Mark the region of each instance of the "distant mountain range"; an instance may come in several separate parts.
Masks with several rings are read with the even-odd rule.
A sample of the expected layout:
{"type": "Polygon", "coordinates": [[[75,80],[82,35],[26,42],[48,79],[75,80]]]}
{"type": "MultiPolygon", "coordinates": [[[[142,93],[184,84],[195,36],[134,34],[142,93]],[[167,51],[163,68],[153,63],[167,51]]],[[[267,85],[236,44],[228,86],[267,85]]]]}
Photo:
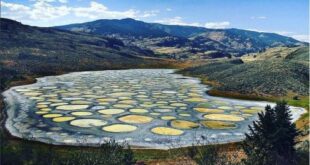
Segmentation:
{"type": "Polygon", "coordinates": [[[53,75],[65,72],[85,70],[97,70],[130,68],[153,67],[167,67],[176,64],[167,60],[147,57],[148,56],[154,56],[153,52],[148,50],[133,46],[124,45],[122,41],[117,39],[108,37],[64,30],[60,30],[55,28],[46,28],[29,26],[13,20],[2,18],[0,20],[0,91],[12,80],[26,78],[27,76],[44,75],[53,75]]]}
{"type": "Polygon", "coordinates": [[[101,35],[116,38],[122,40],[127,45],[133,45],[145,49],[149,49],[153,51],[158,55],[179,58],[210,58],[227,56],[231,55],[240,56],[249,53],[258,52],[271,47],[284,46],[298,46],[306,44],[292,38],[273,33],[258,32],[238,29],[209,29],[200,27],[173,25],[166,25],[155,23],[148,23],[128,18],[127,19],[115,20],[108,20],[104,19],[91,22],[77,24],[73,24],[54,27],[58,29],[67,30],[78,32],[83,32],[97,35],[101,35]]]}
{"type": "Polygon", "coordinates": [[[187,38],[205,32],[205,28],[188,26],[170,25],[166,25],[154,23],[148,23],[141,21],[136,20],[129,18],[124,19],[104,19],[98,20],[91,22],[77,24],[73,24],[61,26],[56,26],[56,28],[68,30],[73,31],[85,32],[94,34],[109,35],[131,36],[132,37],[148,37],[152,38],[161,37],[174,36],[187,38]]]}
{"type": "Polygon", "coordinates": [[[166,25],[155,23],[148,23],[132,19],[110,20],[99,20],[91,22],[46,28],[35,27],[22,24],[13,20],[1,18],[1,29],[0,48],[11,51],[1,51],[3,58],[8,54],[16,56],[20,53],[24,56],[35,55],[35,58],[42,57],[47,54],[50,57],[70,59],[74,56],[78,56],[82,58],[87,57],[91,57],[110,60],[115,59],[123,60],[128,58],[151,57],[155,57],[179,59],[205,59],[237,56],[241,56],[250,53],[261,52],[268,48],[282,46],[293,47],[307,44],[296,40],[292,38],[272,33],[265,33],[236,29],[209,29],[200,27],[173,25],[166,25]]]}

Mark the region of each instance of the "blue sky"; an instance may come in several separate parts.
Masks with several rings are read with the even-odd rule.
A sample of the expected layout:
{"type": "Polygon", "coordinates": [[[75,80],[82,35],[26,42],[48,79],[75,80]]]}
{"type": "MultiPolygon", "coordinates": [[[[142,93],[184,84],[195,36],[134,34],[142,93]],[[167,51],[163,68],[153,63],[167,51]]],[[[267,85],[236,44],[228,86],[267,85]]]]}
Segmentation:
{"type": "Polygon", "coordinates": [[[26,24],[38,26],[51,26],[84,22],[100,19],[119,19],[128,17],[148,22],[156,22],[166,24],[173,24],[199,26],[210,28],[233,28],[246,29],[258,31],[274,32],[280,34],[293,37],[304,41],[308,39],[309,19],[309,0],[94,0],[90,1],[84,0],[1,0],[1,13],[2,17],[14,19],[26,24]]]}

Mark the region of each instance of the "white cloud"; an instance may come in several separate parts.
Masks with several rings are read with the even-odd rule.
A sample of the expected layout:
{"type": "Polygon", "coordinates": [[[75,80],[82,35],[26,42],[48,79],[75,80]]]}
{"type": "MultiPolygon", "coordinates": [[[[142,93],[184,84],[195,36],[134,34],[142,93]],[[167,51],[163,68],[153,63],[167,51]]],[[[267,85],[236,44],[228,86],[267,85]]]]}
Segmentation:
{"type": "Polygon", "coordinates": [[[139,14],[139,17],[144,18],[157,16],[157,14],[161,11],[157,10],[152,10],[148,11],[145,11],[141,14],[139,14]]]}
{"type": "Polygon", "coordinates": [[[96,19],[110,19],[133,18],[137,19],[142,18],[152,17],[156,16],[159,12],[159,10],[142,11],[130,9],[123,11],[112,10],[103,4],[93,1],[90,2],[88,6],[78,7],[73,7],[68,5],[66,0],[31,0],[32,3],[28,6],[16,3],[2,2],[3,12],[2,10],[3,17],[9,18],[25,23],[33,25],[42,26],[52,26],[62,23],[62,24],[73,23],[72,20],[88,21],[96,19]],[[55,3],[53,2],[61,2],[59,3],[55,3]]]}
{"type": "Polygon", "coordinates": [[[185,22],[182,17],[176,16],[178,17],[168,18],[154,21],[157,23],[165,24],[170,25],[179,25],[192,26],[203,27],[215,29],[221,29],[228,28],[230,26],[230,22],[226,21],[220,22],[208,22],[204,24],[197,22],[185,22]]]}
{"type": "Polygon", "coordinates": [[[268,18],[265,16],[253,16],[249,18],[254,19],[258,19],[263,20],[268,18]]]}
{"type": "Polygon", "coordinates": [[[184,22],[182,17],[177,16],[177,17],[163,19],[161,20],[156,20],[155,22],[164,24],[173,25],[178,25],[193,26],[202,26],[201,24],[196,22],[192,23],[190,23],[184,22]]]}
{"type": "Polygon", "coordinates": [[[274,31],[271,33],[276,33],[282,35],[289,36],[294,34],[294,32],[286,31],[274,31]]]}
{"type": "Polygon", "coordinates": [[[297,40],[306,42],[310,43],[310,39],[309,35],[303,34],[294,34],[296,35],[292,35],[291,37],[297,40]]]}
{"type": "Polygon", "coordinates": [[[31,8],[27,6],[19,4],[9,3],[5,2],[1,2],[1,8],[6,8],[9,10],[3,11],[2,12],[2,16],[5,17],[17,20],[23,19],[24,17],[24,15],[28,15],[31,11],[31,8]]]}
{"type": "Polygon", "coordinates": [[[230,22],[226,21],[222,21],[224,22],[209,22],[205,23],[205,27],[207,28],[218,29],[222,29],[226,28],[230,26],[230,22]]]}
{"type": "Polygon", "coordinates": [[[288,31],[269,31],[257,29],[246,29],[248,30],[260,32],[273,33],[279,34],[285,36],[291,37],[297,40],[301,41],[308,42],[310,43],[310,36],[306,34],[298,34],[294,32],[288,31]]]}
{"type": "Polygon", "coordinates": [[[26,11],[24,10],[29,10],[30,8],[24,5],[11,3],[2,2],[2,4],[1,2],[2,7],[8,8],[12,11],[16,11],[21,10],[26,11]]]}
{"type": "Polygon", "coordinates": [[[68,0],[57,0],[61,3],[68,3],[68,0]]]}
{"type": "Polygon", "coordinates": [[[166,8],[166,12],[167,11],[169,12],[173,10],[170,8],[166,8]]]}
{"type": "Polygon", "coordinates": [[[91,19],[114,18],[112,19],[120,18],[132,17],[131,18],[137,17],[138,11],[131,9],[124,11],[116,11],[110,10],[104,5],[100,3],[93,1],[91,1],[89,6],[85,7],[71,8],[71,9],[75,16],[80,17],[85,17],[91,19]]]}
{"type": "Polygon", "coordinates": [[[64,5],[58,6],[54,6],[49,3],[42,1],[37,1],[33,6],[31,10],[28,14],[29,14],[30,19],[37,20],[51,20],[65,16],[69,14],[71,9],[71,8],[68,7],[64,5]]]}
{"type": "Polygon", "coordinates": [[[271,33],[276,33],[282,35],[294,38],[295,39],[300,41],[309,42],[309,35],[305,34],[298,34],[294,32],[286,31],[274,31],[271,33]]]}
{"type": "Polygon", "coordinates": [[[66,6],[62,6],[64,5],[58,6],[53,6],[48,2],[51,2],[51,0],[48,1],[44,0],[39,0],[34,3],[31,7],[19,4],[12,3],[2,2],[2,6],[5,10],[5,12],[3,12],[3,17],[14,19],[21,21],[28,20],[42,20],[49,21],[53,19],[61,17],[69,14],[70,10],[71,9],[66,6]]]}

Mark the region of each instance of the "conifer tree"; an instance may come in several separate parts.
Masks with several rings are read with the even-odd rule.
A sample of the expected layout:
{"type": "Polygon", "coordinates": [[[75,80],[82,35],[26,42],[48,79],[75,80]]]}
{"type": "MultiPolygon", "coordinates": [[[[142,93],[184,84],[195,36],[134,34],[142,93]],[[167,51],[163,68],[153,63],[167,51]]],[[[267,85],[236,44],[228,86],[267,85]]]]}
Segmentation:
{"type": "Polygon", "coordinates": [[[274,109],[275,109],[275,122],[277,129],[275,133],[275,137],[273,145],[277,154],[277,158],[278,164],[285,165],[296,164],[296,151],[294,147],[296,143],[297,143],[296,138],[300,133],[296,128],[295,124],[291,122],[291,116],[289,108],[286,103],[286,102],[282,101],[278,102],[274,109]]]}
{"type": "Polygon", "coordinates": [[[291,165],[296,164],[296,152],[293,146],[297,143],[296,138],[299,134],[295,126],[291,121],[291,117],[289,108],[285,102],[281,101],[272,109],[268,104],[265,108],[265,112],[258,113],[258,121],[253,121],[253,126],[249,126],[249,133],[246,133],[246,139],[244,143],[243,148],[247,156],[246,164],[257,165],[291,165]]]}

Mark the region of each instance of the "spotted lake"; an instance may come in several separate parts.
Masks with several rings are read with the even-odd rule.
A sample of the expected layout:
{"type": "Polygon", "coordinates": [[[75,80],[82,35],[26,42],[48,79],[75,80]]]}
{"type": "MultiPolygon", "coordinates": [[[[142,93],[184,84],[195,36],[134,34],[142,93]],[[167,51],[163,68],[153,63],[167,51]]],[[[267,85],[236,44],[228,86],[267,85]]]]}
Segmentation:
{"type": "MultiPolygon", "coordinates": [[[[119,143],[126,142],[135,147],[156,148],[164,149],[191,145],[197,141],[205,141],[209,143],[223,143],[242,140],[249,124],[257,118],[257,113],[263,110],[265,105],[273,103],[229,99],[209,96],[205,92],[209,87],[200,83],[199,79],[188,77],[173,73],[175,70],[165,69],[134,69],[130,70],[97,71],[93,72],[78,72],[57,76],[50,76],[37,79],[37,83],[28,85],[14,87],[4,92],[7,115],[5,126],[13,136],[54,144],[95,146],[114,138],[119,143]]],[[[297,107],[291,107],[293,115],[293,120],[297,120],[305,110],[297,107]]]]}

